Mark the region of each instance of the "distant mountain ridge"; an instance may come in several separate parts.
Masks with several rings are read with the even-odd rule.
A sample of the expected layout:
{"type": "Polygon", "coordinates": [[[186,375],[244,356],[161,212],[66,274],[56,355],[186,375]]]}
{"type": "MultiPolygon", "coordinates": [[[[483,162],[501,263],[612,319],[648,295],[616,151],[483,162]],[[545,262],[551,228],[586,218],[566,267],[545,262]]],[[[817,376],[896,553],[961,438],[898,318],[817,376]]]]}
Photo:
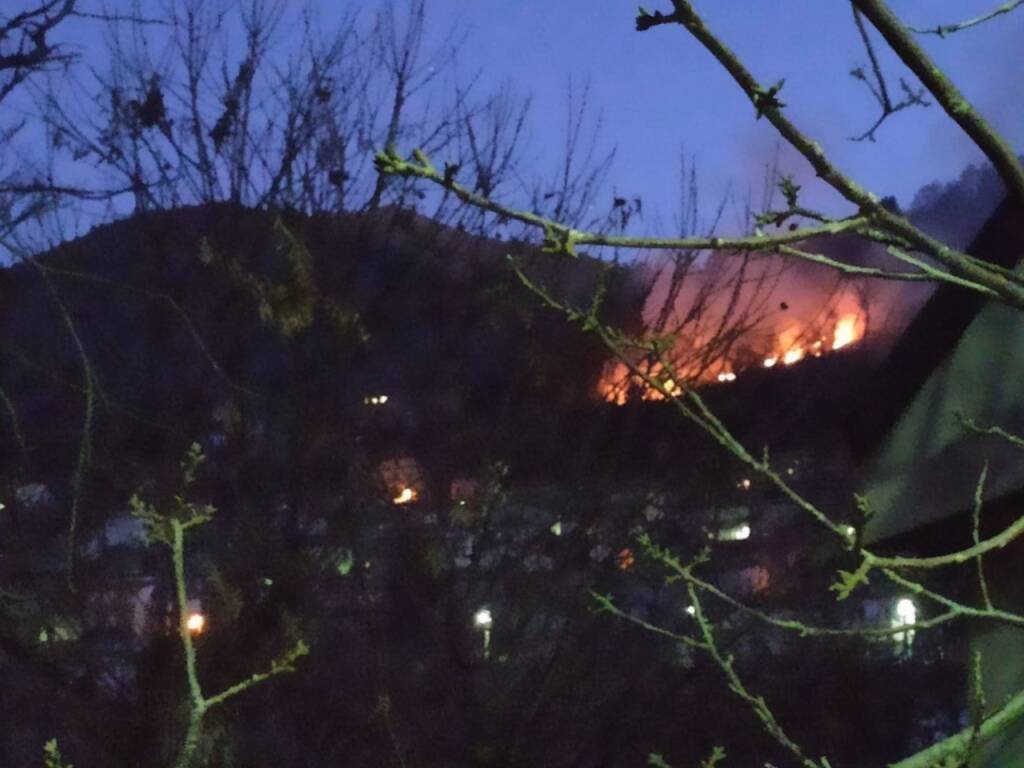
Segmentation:
{"type": "MultiPolygon", "coordinates": [[[[182,444],[230,429],[263,430],[265,442],[286,441],[285,424],[308,431],[301,450],[323,453],[316,461],[329,462],[365,430],[366,397],[389,395],[384,421],[365,440],[412,447],[431,445],[474,461],[486,460],[487,428],[521,433],[524,420],[553,428],[560,420],[544,412],[587,404],[607,354],[598,342],[540,303],[514,276],[504,256],[514,252],[531,276],[574,305],[586,306],[606,267],[594,259],[559,259],[516,243],[503,243],[449,230],[407,212],[386,209],[373,216],[309,217],[216,205],[141,214],[100,228],[37,257],[42,270],[26,263],[0,269],[0,385],[10,406],[1,412],[0,458],[9,466],[23,463],[29,475],[68,476],[77,456],[86,412],[84,352],[92,369],[95,450],[91,477],[116,477],[119,462],[174,466],[182,444]]],[[[634,271],[617,267],[605,307],[607,321],[638,329],[643,287],[634,271]]]]}
{"type": "MultiPolygon", "coordinates": [[[[1005,186],[993,167],[988,163],[968,165],[956,179],[947,182],[935,181],[924,186],[915,194],[907,214],[911,221],[929,234],[959,249],[966,248],[1006,194],[1005,186]]],[[[1024,154],[1019,159],[1024,163],[1024,154]]]]}

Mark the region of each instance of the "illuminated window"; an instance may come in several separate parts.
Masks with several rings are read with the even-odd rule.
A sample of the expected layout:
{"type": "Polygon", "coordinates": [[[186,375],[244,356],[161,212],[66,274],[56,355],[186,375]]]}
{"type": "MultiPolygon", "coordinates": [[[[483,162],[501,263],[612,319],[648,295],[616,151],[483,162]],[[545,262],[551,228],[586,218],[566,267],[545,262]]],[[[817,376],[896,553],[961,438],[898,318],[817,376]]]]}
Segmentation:
{"type": "MultiPolygon", "coordinates": [[[[917,607],[911,598],[901,598],[896,602],[890,624],[893,628],[913,626],[917,621],[917,607]]],[[[893,640],[899,651],[908,652],[914,640],[915,630],[910,629],[893,634],[893,640]]]]}
{"type": "Polygon", "coordinates": [[[411,503],[417,500],[418,496],[417,491],[409,487],[403,487],[397,496],[392,499],[393,503],[397,505],[402,505],[411,503]]]}
{"type": "Polygon", "coordinates": [[[748,523],[743,523],[738,525],[720,530],[717,537],[721,541],[737,541],[749,539],[752,531],[748,523]]]}
{"type": "Polygon", "coordinates": [[[418,501],[420,496],[424,489],[423,473],[419,464],[414,458],[408,457],[383,460],[378,467],[378,473],[381,483],[387,490],[391,502],[396,505],[409,505],[418,501]]]}
{"type": "Polygon", "coordinates": [[[481,607],[474,613],[473,620],[475,628],[483,633],[483,650],[485,659],[490,657],[491,632],[493,625],[493,616],[491,610],[486,607],[481,607]]]}

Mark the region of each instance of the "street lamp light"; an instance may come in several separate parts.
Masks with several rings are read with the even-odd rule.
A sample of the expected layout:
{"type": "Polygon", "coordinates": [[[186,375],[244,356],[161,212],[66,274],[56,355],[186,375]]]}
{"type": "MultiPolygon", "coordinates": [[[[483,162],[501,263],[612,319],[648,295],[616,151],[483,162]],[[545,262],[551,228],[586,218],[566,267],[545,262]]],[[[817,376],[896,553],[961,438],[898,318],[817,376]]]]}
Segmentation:
{"type": "Polygon", "coordinates": [[[196,612],[191,612],[186,619],[186,629],[193,635],[200,635],[205,629],[206,618],[202,613],[196,612]]]}
{"type": "Polygon", "coordinates": [[[491,631],[493,624],[493,617],[489,608],[485,607],[481,607],[475,613],[473,619],[475,627],[483,632],[484,644],[484,659],[489,658],[490,648],[491,631]]]}

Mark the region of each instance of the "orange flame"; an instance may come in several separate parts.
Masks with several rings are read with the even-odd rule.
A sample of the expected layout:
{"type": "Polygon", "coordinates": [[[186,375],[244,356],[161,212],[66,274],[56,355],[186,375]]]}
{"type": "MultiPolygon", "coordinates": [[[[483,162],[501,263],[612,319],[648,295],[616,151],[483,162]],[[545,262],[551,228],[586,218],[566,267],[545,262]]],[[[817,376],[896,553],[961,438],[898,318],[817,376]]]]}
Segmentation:
{"type": "Polygon", "coordinates": [[[659,363],[647,364],[640,362],[635,365],[636,374],[625,363],[616,361],[607,364],[598,384],[598,396],[606,402],[622,406],[635,397],[647,401],[658,401],[666,399],[666,395],[677,396],[683,393],[682,382],[696,384],[726,384],[736,381],[751,364],[766,368],[794,365],[810,357],[820,357],[829,351],[840,350],[857,342],[864,336],[865,320],[859,311],[841,313],[832,328],[827,324],[817,327],[795,324],[791,325],[778,334],[774,343],[747,362],[725,359],[706,367],[691,370],[685,365],[679,370],[671,372],[675,377],[659,363]],[[660,382],[660,387],[653,386],[649,381],[660,382]]]}
{"type": "Polygon", "coordinates": [[[805,349],[798,347],[797,348],[793,348],[786,351],[782,358],[783,364],[788,366],[800,361],[805,357],[805,349]]]}
{"type": "Polygon", "coordinates": [[[832,349],[837,350],[847,346],[857,341],[860,335],[858,332],[858,316],[855,314],[847,314],[840,318],[835,327],[833,338],[832,349]]]}

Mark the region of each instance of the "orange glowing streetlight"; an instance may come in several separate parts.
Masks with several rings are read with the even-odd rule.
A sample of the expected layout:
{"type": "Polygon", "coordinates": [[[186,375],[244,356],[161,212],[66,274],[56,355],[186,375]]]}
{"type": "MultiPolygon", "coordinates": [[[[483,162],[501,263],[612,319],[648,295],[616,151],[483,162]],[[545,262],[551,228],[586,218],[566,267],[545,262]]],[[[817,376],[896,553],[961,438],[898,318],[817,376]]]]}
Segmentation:
{"type": "Polygon", "coordinates": [[[397,505],[401,505],[410,503],[414,501],[418,498],[418,493],[412,488],[408,487],[404,487],[397,496],[392,499],[393,503],[397,505]]]}
{"type": "Polygon", "coordinates": [[[195,635],[199,635],[205,630],[206,618],[203,613],[193,612],[187,616],[185,625],[190,634],[195,635]]]}

